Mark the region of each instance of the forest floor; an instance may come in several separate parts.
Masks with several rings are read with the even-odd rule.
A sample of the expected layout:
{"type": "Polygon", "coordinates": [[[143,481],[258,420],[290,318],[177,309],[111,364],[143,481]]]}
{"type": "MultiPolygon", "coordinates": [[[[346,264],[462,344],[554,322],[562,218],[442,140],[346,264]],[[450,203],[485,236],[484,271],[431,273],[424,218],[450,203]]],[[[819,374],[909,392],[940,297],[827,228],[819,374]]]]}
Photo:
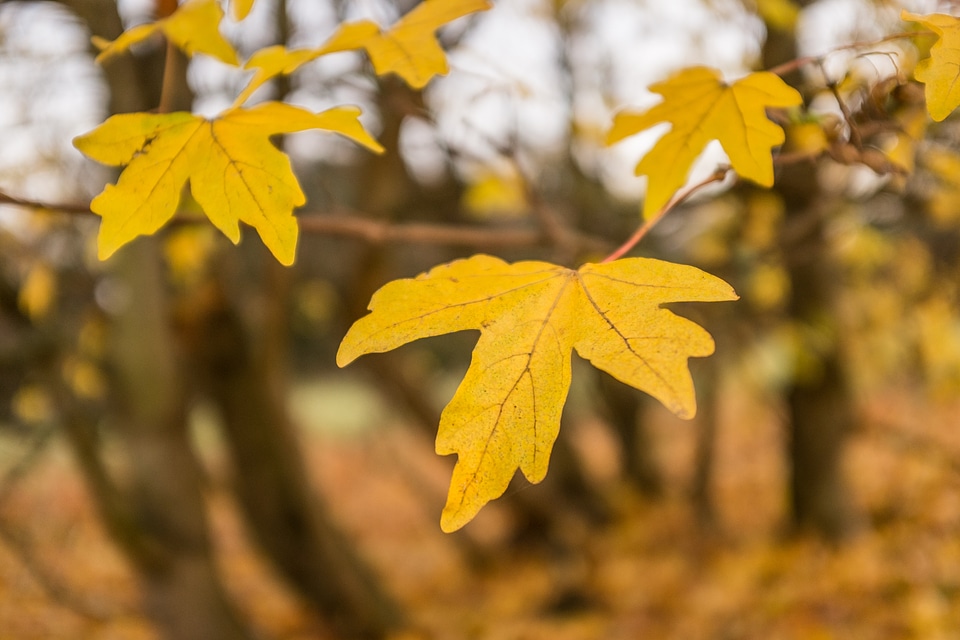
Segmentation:
{"type": "MultiPolygon", "coordinates": [[[[528,640],[669,638],[740,639],[960,639],[960,402],[934,403],[894,390],[867,400],[847,456],[849,477],[863,518],[863,531],[837,547],[805,536],[787,535],[783,430],[774,412],[737,399],[725,403],[718,435],[714,491],[718,525],[711,530],[699,525],[688,497],[697,424],[677,421],[657,408],[649,413],[656,453],[665,474],[667,494],[657,501],[645,500],[619,482],[618,448],[605,426],[592,419],[572,420],[568,428],[594,482],[615,511],[611,524],[595,528],[571,516],[558,537],[515,543],[511,510],[499,502],[488,506],[473,523],[454,535],[442,534],[438,524],[452,461],[434,456],[429,436],[388,418],[377,428],[307,431],[304,436],[310,469],[335,514],[408,612],[417,630],[398,638],[528,640]]],[[[100,528],[84,486],[63,446],[55,441],[0,502],[0,640],[153,640],[157,637],[137,610],[137,588],[133,577],[100,528]]],[[[210,476],[209,503],[217,555],[229,591],[262,638],[284,640],[331,638],[259,559],[244,534],[227,490],[228,477],[213,442],[200,442],[210,476]]],[[[0,442],[0,474],[11,468],[26,450],[21,441],[6,436],[0,442]]]]}

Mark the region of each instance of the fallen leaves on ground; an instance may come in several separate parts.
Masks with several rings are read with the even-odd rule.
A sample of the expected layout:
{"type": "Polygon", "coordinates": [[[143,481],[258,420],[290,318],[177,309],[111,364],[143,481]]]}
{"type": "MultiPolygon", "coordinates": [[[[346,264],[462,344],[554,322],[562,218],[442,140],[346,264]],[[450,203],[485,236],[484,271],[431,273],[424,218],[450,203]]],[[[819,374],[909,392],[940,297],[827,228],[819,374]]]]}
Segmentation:
{"type": "MultiPolygon", "coordinates": [[[[960,403],[935,405],[897,389],[868,399],[864,425],[851,442],[849,465],[857,499],[869,517],[869,529],[839,548],[805,538],[786,539],[781,536],[786,511],[782,429],[773,412],[752,403],[736,381],[727,381],[719,434],[715,485],[721,537],[700,530],[684,495],[692,469],[696,433],[659,408],[645,417],[667,473],[668,493],[661,501],[643,500],[617,483],[617,457],[606,454],[607,479],[601,486],[617,507],[616,520],[604,529],[570,526],[555,543],[512,548],[507,542],[516,523],[507,509],[493,504],[460,534],[448,536],[437,530],[434,517],[449,469],[419,430],[398,420],[375,425],[358,438],[305,433],[307,460],[316,484],[349,535],[406,608],[417,633],[406,637],[457,640],[496,638],[571,640],[655,638],[722,638],[804,640],[812,637],[890,639],[952,637],[960,626],[960,481],[953,461],[960,459],[960,403]],[[475,562],[478,551],[489,560],[479,570],[475,562]]],[[[137,585],[102,530],[69,455],[59,449],[47,455],[0,505],[0,518],[32,539],[41,558],[66,584],[114,614],[100,622],[80,617],[43,592],[10,548],[0,541],[0,630],[14,640],[152,640],[157,637],[137,610],[137,585]]],[[[225,490],[229,473],[214,451],[205,450],[209,473],[213,538],[229,592],[262,637],[278,640],[313,640],[330,638],[257,555],[225,490]]],[[[590,437],[576,439],[585,448],[603,440],[605,425],[594,421],[570,425],[590,437]]],[[[7,469],[17,449],[5,435],[0,463],[7,469]]]]}

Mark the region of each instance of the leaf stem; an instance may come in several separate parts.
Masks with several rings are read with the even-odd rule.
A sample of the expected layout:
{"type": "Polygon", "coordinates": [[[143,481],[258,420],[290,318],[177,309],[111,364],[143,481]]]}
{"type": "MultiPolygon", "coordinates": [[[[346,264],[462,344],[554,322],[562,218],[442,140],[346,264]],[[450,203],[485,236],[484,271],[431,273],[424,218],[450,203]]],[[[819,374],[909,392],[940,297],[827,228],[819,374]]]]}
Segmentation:
{"type": "Polygon", "coordinates": [[[632,234],[628,240],[601,261],[601,263],[611,262],[622,257],[644,238],[657,222],[673,209],[703,188],[711,184],[723,181],[732,170],[728,165],[719,167],[706,179],[679,192],[653,216],[645,220],[637,230],[632,234]]]}

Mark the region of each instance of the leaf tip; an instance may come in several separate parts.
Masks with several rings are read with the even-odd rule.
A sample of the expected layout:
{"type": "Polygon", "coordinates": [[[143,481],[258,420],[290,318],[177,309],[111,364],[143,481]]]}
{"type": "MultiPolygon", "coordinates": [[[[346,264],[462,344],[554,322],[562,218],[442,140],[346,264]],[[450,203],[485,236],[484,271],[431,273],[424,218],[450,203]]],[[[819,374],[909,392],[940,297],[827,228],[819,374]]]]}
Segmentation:
{"type": "Polygon", "coordinates": [[[456,509],[444,508],[441,515],[440,524],[441,530],[445,533],[453,533],[457,531],[473,520],[476,514],[465,515],[461,509],[456,509]]]}
{"type": "Polygon", "coordinates": [[[336,363],[339,368],[344,368],[355,360],[358,356],[346,342],[349,332],[347,337],[345,336],[340,346],[336,355],[336,363]]]}
{"type": "Polygon", "coordinates": [[[107,260],[122,246],[113,242],[106,242],[101,234],[98,238],[97,245],[97,258],[102,262],[107,260]]]}

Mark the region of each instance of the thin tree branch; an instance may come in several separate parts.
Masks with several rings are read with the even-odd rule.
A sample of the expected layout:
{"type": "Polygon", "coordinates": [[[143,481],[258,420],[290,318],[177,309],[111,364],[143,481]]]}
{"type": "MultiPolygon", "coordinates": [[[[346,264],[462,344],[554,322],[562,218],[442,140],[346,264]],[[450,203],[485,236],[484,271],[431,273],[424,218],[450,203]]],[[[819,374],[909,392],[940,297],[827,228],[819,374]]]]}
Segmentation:
{"type": "Polygon", "coordinates": [[[7,204],[26,208],[59,212],[74,215],[95,215],[90,209],[89,205],[69,203],[45,203],[40,201],[12,196],[0,190],[0,204],[7,204]]]}
{"type": "Polygon", "coordinates": [[[653,216],[645,220],[629,239],[613,252],[603,259],[601,263],[608,263],[620,258],[631,250],[640,242],[659,220],[676,207],[700,190],[710,184],[723,181],[732,170],[730,166],[720,166],[706,179],[678,193],[653,216]]]}
{"type": "MultiPolygon", "coordinates": [[[[498,229],[425,223],[395,223],[383,222],[358,215],[344,214],[313,214],[299,216],[300,229],[305,233],[352,237],[374,244],[396,243],[465,246],[527,247],[552,244],[553,238],[538,229],[498,229]]],[[[593,251],[604,251],[609,249],[610,243],[594,236],[572,231],[570,243],[582,250],[593,251]]]]}
{"type": "Polygon", "coordinates": [[[892,41],[922,37],[936,36],[937,34],[931,31],[898,32],[873,41],[860,41],[836,47],[821,55],[800,57],[767,69],[768,72],[783,76],[807,65],[814,64],[820,65],[828,56],[842,51],[872,47],[892,41]]]}
{"type": "MultiPolygon", "coordinates": [[[[356,238],[374,244],[389,244],[398,243],[444,245],[455,246],[527,247],[552,244],[555,238],[537,229],[495,229],[465,226],[423,223],[394,223],[378,221],[364,216],[358,212],[345,211],[341,213],[325,213],[301,212],[298,217],[300,227],[303,233],[356,238]]],[[[62,212],[74,215],[94,215],[88,205],[69,203],[50,203],[15,197],[0,191],[0,204],[9,204],[28,208],[62,212]]],[[[570,230],[569,243],[583,251],[608,251],[610,246],[609,242],[595,236],[570,230]]],[[[171,221],[170,225],[197,224],[203,220],[179,218],[171,221]]]]}

